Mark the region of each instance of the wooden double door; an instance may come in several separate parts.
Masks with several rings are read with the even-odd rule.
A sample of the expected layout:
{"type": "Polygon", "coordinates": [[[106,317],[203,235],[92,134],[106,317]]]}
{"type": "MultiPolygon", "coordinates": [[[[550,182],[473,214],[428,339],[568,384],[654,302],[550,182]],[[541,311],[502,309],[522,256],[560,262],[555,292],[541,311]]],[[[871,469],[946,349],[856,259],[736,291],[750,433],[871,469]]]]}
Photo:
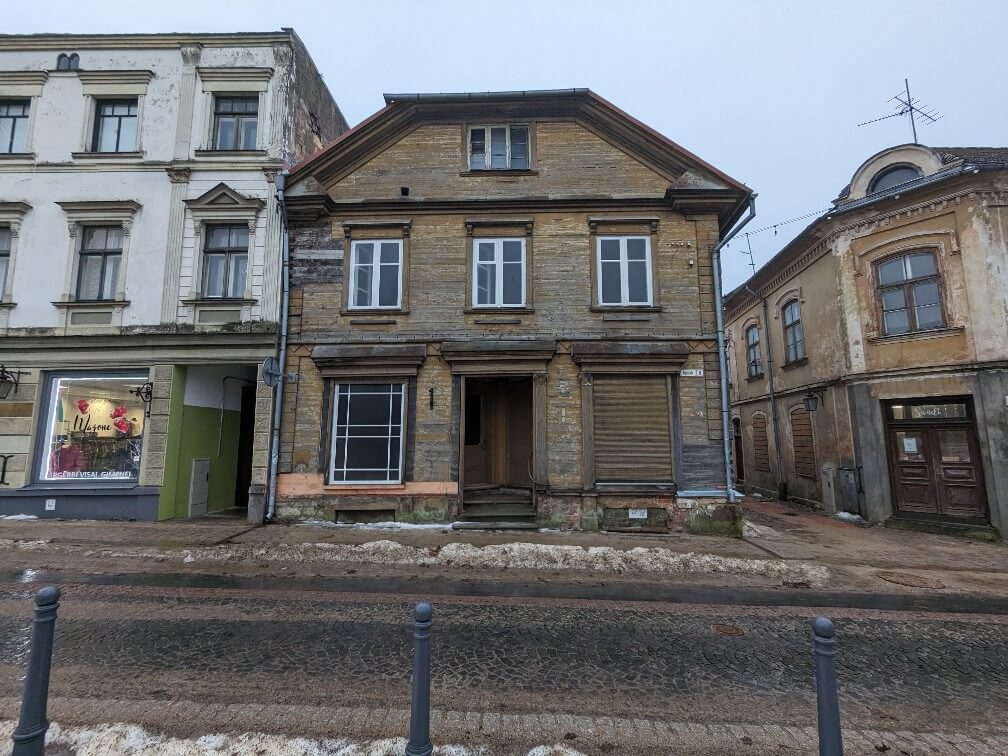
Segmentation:
{"type": "Polygon", "coordinates": [[[891,401],[886,407],[889,456],[895,508],[901,514],[947,518],[976,523],[988,522],[989,518],[980,457],[971,402],[968,398],[891,401]]]}

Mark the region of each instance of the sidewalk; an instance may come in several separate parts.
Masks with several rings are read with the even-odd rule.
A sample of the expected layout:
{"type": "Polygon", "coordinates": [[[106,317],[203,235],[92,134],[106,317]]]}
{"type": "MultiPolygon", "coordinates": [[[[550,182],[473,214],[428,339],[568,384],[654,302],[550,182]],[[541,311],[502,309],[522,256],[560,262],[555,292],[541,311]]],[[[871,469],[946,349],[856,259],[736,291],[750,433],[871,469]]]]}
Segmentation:
{"type": "Polygon", "coordinates": [[[403,576],[438,574],[460,576],[518,574],[549,576],[550,581],[591,579],[668,581],[671,575],[680,583],[897,593],[1008,595],[1008,548],[1000,544],[853,524],[767,500],[747,499],[744,503],[747,536],[742,540],[681,534],[649,535],[550,531],[494,532],[457,531],[437,526],[382,529],[368,526],[338,527],[321,524],[249,526],[238,520],[209,518],[195,521],[151,523],[33,520],[0,520],[0,569],[73,569],[96,572],[187,572],[222,575],[323,577],[356,574],[403,576]]]}

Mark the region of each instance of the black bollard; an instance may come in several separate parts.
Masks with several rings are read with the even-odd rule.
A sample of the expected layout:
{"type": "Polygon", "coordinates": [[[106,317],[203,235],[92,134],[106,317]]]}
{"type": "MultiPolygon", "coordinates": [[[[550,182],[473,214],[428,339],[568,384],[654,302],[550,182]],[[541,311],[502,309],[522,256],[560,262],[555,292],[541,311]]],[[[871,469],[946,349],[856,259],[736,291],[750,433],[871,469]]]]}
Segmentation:
{"type": "Polygon", "coordinates": [[[843,752],[835,661],[836,652],[835,629],[832,621],[824,617],[819,617],[812,621],[815,659],[819,747],[819,756],[842,756],[843,752]]]}
{"type": "Polygon", "coordinates": [[[47,586],[36,594],[30,654],[25,677],[23,697],[18,725],[13,734],[13,747],[12,756],[45,756],[45,736],[49,726],[46,716],[55,622],[61,590],[55,586],[47,586]]]}
{"type": "Polygon", "coordinates": [[[430,672],[431,650],[430,644],[433,608],[428,602],[421,602],[414,608],[414,658],[412,682],[412,695],[409,740],[405,750],[405,756],[431,756],[433,749],[430,733],[430,672]]]}

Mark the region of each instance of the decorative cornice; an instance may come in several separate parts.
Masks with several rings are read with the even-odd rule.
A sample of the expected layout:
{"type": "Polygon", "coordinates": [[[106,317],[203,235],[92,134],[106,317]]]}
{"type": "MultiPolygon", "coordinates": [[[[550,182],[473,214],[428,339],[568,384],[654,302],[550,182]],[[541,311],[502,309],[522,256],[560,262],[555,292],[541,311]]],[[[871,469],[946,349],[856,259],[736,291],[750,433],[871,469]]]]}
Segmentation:
{"type": "Polygon", "coordinates": [[[142,69],[136,70],[76,70],[78,77],[84,85],[97,85],[148,84],[154,76],[153,71],[142,69]]]}
{"type": "Polygon", "coordinates": [[[175,184],[188,183],[191,176],[191,169],[187,168],[168,168],[166,171],[171,183],[175,184]]]}
{"type": "Polygon", "coordinates": [[[494,217],[471,218],[465,218],[464,223],[467,236],[472,236],[476,228],[485,227],[523,227],[526,236],[531,236],[534,224],[534,219],[530,217],[526,218],[520,218],[494,217]]]}
{"type": "Polygon", "coordinates": [[[21,201],[15,201],[11,202],[0,202],[0,215],[13,215],[22,216],[32,209],[32,205],[21,201]]]}
{"type": "Polygon", "coordinates": [[[182,33],[166,34],[128,34],[106,35],[55,34],[0,35],[0,51],[23,50],[70,50],[76,48],[99,49],[175,49],[181,46],[202,44],[207,47],[265,47],[291,40],[292,32],[268,32],[260,33],[191,34],[182,33]]]}
{"type": "Polygon", "coordinates": [[[248,82],[252,81],[267,82],[273,77],[273,69],[262,67],[197,67],[197,72],[203,82],[248,82]]]}
{"type": "Polygon", "coordinates": [[[219,211],[223,213],[237,210],[258,211],[265,207],[265,200],[258,198],[253,198],[243,195],[221,182],[197,198],[183,200],[185,204],[192,210],[207,211],[219,211]]]}
{"type": "Polygon", "coordinates": [[[190,45],[183,45],[180,50],[181,55],[184,65],[193,67],[199,64],[203,47],[199,44],[192,44],[190,45]]]}
{"type": "Polygon", "coordinates": [[[40,87],[47,81],[49,74],[47,71],[0,71],[0,86],[35,86],[40,87]]]}
{"type": "Polygon", "coordinates": [[[342,221],[342,225],[345,238],[350,239],[353,233],[354,229],[363,228],[399,228],[404,237],[408,238],[410,234],[412,220],[408,218],[403,219],[389,218],[380,218],[378,219],[354,219],[342,221]]]}

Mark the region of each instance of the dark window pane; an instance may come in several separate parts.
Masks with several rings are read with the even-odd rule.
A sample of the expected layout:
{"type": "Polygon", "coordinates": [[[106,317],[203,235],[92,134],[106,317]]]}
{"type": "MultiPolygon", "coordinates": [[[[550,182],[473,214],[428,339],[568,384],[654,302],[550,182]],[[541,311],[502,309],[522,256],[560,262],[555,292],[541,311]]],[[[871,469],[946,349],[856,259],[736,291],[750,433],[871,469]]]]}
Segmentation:
{"type": "Polygon", "coordinates": [[[378,394],[359,393],[355,391],[351,396],[349,408],[349,425],[387,425],[389,421],[390,404],[390,397],[388,393],[378,394]]]}
{"type": "Polygon", "coordinates": [[[394,242],[384,242],[381,244],[380,255],[380,263],[399,263],[399,244],[394,242]]]}
{"type": "Polygon", "coordinates": [[[905,280],[904,265],[904,258],[899,258],[887,261],[879,265],[878,269],[879,277],[879,283],[884,284],[895,283],[905,280]]]}
{"type": "Polygon", "coordinates": [[[646,243],[645,239],[639,238],[631,238],[626,240],[627,252],[627,256],[628,260],[646,260],[646,243]]]}
{"type": "Polygon", "coordinates": [[[869,193],[875,193],[902,184],[920,177],[921,173],[917,168],[909,166],[897,166],[883,170],[872,181],[869,193]]]}
{"type": "Polygon", "coordinates": [[[491,135],[491,154],[490,165],[491,169],[507,169],[507,129],[503,127],[490,129],[491,135]]]}
{"type": "Polygon", "coordinates": [[[401,436],[394,435],[389,438],[388,457],[388,471],[389,477],[396,477],[400,466],[401,446],[401,436]]]}
{"type": "Polygon", "coordinates": [[[503,250],[503,260],[505,263],[514,262],[520,263],[522,259],[522,244],[520,241],[506,240],[502,242],[503,250]]]}
{"type": "Polygon", "coordinates": [[[511,143],[511,153],[510,168],[515,169],[527,169],[529,165],[528,129],[525,127],[511,127],[510,131],[511,143]]]}
{"type": "Polygon", "coordinates": [[[940,306],[936,305],[926,305],[928,306],[917,307],[915,311],[918,329],[922,330],[941,327],[944,323],[940,306]]]}
{"type": "Polygon", "coordinates": [[[618,239],[603,239],[600,243],[600,256],[603,261],[610,260],[619,260],[620,256],[620,244],[618,239]]]}
{"type": "Polygon", "coordinates": [[[928,281],[930,282],[920,283],[913,286],[913,292],[914,302],[916,306],[933,305],[939,303],[939,289],[936,281],[928,281]]]}
{"type": "Polygon", "coordinates": [[[341,387],[337,402],[337,423],[345,425],[347,420],[348,394],[346,387],[341,387]]]}
{"type": "Polygon", "coordinates": [[[520,263],[505,263],[503,266],[503,305],[522,305],[523,267],[520,263]]]}
{"type": "Polygon", "coordinates": [[[9,252],[11,249],[11,242],[12,238],[10,228],[0,228],[0,252],[9,252]]]}
{"type": "Polygon", "coordinates": [[[885,332],[888,334],[897,334],[909,332],[909,324],[908,315],[906,310],[895,310],[884,314],[884,320],[885,332]]]}
{"type": "Polygon", "coordinates": [[[348,440],[347,449],[347,468],[378,468],[384,470],[388,468],[388,452],[389,438],[359,438],[351,436],[348,440]]]}
{"type": "Polygon", "coordinates": [[[633,260],[628,263],[627,269],[628,279],[628,289],[629,303],[639,304],[648,302],[647,282],[648,278],[648,274],[646,262],[633,260]]]}
{"type": "Polygon", "coordinates": [[[934,256],[930,253],[916,253],[909,256],[910,276],[914,278],[932,275],[936,273],[934,256]]]}
{"type": "Polygon", "coordinates": [[[603,262],[600,267],[601,297],[601,303],[606,304],[619,304],[622,296],[621,291],[620,267],[618,262],[603,262]]]}
{"type": "Polygon", "coordinates": [[[378,305],[384,307],[394,307],[398,305],[399,293],[399,269],[398,265],[380,265],[380,271],[378,300],[378,305]]]}
{"type": "Polygon", "coordinates": [[[478,445],[482,439],[481,423],[482,415],[482,397],[479,395],[471,395],[466,397],[465,410],[465,445],[478,445]]]}
{"type": "Polygon", "coordinates": [[[905,308],[906,304],[905,297],[905,290],[902,288],[883,290],[882,295],[883,309],[886,310],[900,309],[905,308]]]}

